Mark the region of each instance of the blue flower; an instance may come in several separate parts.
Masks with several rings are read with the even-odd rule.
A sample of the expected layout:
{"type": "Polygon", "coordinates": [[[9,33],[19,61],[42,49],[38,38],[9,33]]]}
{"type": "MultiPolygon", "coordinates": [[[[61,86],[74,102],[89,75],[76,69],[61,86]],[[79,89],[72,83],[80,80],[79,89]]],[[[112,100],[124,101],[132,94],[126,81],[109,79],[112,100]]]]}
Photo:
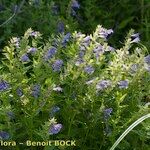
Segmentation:
{"type": "Polygon", "coordinates": [[[71,8],[76,11],[77,10],[81,7],[80,6],[78,2],[79,1],[73,0],[71,2],[71,8]]]}
{"type": "Polygon", "coordinates": [[[148,64],[149,66],[150,64],[150,54],[145,57],[144,58],[144,62],[148,64]]]}
{"type": "Polygon", "coordinates": [[[98,91],[101,90],[103,90],[109,87],[110,85],[111,87],[111,83],[110,80],[101,80],[98,84],[97,82],[96,88],[98,91]]]}
{"type": "Polygon", "coordinates": [[[84,70],[87,74],[93,74],[95,70],[92,66],[89,65],[85,67],[84,70]]]}
{"type": "Polygon", "coordinates": [[[108,30],[104,28],[101,27],[99,30],[98,35],[100,37],[106,39],[108,36],[109,35],[113,33],[113,30],[112,29],[108,29],[108,30]]]}
{"type": "Polygon", "coordinates": [[[131,69],[131,73],[135,73],[138,69],[139,65],[137,64],[132,64],[130,68],[131,69]]]}
{"type": "Polygon", "coordinates": [[[69,41],[71,37],[71,33],[67,33],[64,37],[62,41],[62,45],[65,46],[66,46],[67,42],[69,42],[69,41]]]}
{"type": "Polygon", "coordinates": [[[104,51],[103,46],[99,44],[100,45],[98,45],[94,48],[93,53],[94,53],[96,58],[98,59],[100,55],[104,53],[104,51]]]}
{"type": "Polygon", "coordinates": [[[39,34],[40,33],[36,31],[32,31],[30,34],[31,37],[37,37],[39,34]]]}
{"type": "Polygon", "coordinates": [[[34,54],[37,50],[37,48],[33,47],[32,47],[28,49],[28,53],[34,54]]]}
{"type": "Polygon", "coordinates": [[[50,112],[50,116],[51,118],[54,117],[54,114],[60,111],[60,107],[56,106],[52,107],[52,108],[50,112]]]}
{"type": "Polygon", "coordinates": [[[27,54],[23,54],[21,57],[21,61],[23,62],[27,62],[30,61],[30,60],[27,54]]]}
{"type": "Polygon", "coordinates": [[[129,81],[127,80],[121,80],[123,81],[119,81],[118,84],[118,85],[120,89],[123,89],[126,88],[124,89],[128,88],[129,81]]]}
{"type": "Polygon", "coordinates": [[[7,90],[10,86],[6,81],[2,80],[0,82],[0,91],[2,91],[7,90]]]}
{"type": "Polygon", "coordinates": [[[23,92],[21,88],[18,88],[16,92],[17,92],[17,95],[21,97],[23,94],[23,92]]]}
{"type": "Polygon", "coordinates": [[[131,35],[132,41],[129,43],[138,43],[140,41],[139,34],[140,33],[136,33],[131,35]]]}
{"type": "Polygon", "coordinates": [[[60,71],[63,64],[63,61],[61,60],[57,60],[52,64],[52,68],[54,72],[59,72],[60,71]]]}
{"type": "Polygon", "coordinates": [[[57,52],[57,48],[53,47],[49,49],[46,53],[44,57],[46,61],[54,57],[54,56],[57,52]]]}
{"type": "Polygon", "coordinates": [[[110,117],[113,110],[112,108],[108,108],[104,110],[104,120],[106,120],[110,117]]]}
{"type": "Polygon", "coordinates": [[[57,26],[57,31],[60,33],[64,32],[64,23],[61,21],[60,21],[57,26]]]}
{"type": "Polygon", "coordinates": [[[52,107],[52,108],[51,112],[55,113],[59,111],[61,109],[59,108],[61,107],[56,106],[52,107]]]}
{"type": "Polygon", "coordinates": [[[52,124],[49,130],[49,134],[51,135],[56,134],[58,134],[62,128],[62,124],[52,124]]]}
{"type": "Polygon", "coordinates": [[[35,84],[32,90],[32,96],[36,98],[38,98],[40,96],[40,92],[41,88],[40,85],[36,84],[36,86],[35,84]]]}
{"type": "Polygon", "coordinates": [[[0,139],[5,140],[9,139],[10,137],[9,133],[8,133],[4,131],[0,131],[0,139]]]}
{"type": "Polygon", "coordinates": [[[84,58],[82,57],[86,54],[85,53],[84,51],[80,51],[79,54],[79,58],[84,58]]]}

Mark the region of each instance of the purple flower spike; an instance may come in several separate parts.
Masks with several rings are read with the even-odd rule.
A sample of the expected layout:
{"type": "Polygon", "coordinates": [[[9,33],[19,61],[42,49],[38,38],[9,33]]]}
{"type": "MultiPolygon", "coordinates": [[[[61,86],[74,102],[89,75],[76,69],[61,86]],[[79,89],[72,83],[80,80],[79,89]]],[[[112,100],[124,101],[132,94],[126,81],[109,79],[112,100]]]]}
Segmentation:
{"type": "Polygon", "coordinates": [[[87,74],[93,74],[95,70],[93,67],[88,65],[88,66],[85,67],[84,70],[87,74]]]}
{"type": "Polygon", "coordinates": [[[21,97],[23,94],[23,92],[21,88],[18,88],[16,92],[17,92],[17,95],[21,97]]]}
{"type": "Polygon", "coordinates": [[[34,31],[33,30],[30,34],[31,37],[37,37],[39,33],[40,32],[34,31]]]}
{"type": "Polygon", "coordinates": [[[77,10],[81,7],[80,6],[78,2],[79,1],[73,0],[72,0],[71,4],[71,8],[76,11],[77,10]]]}
{"type": "Polygon", "coordinates": [[[109,109],[105,109],[104,112],[104,119],[106,120],[110,117],[113,110],[112,108],[107,108],[109,109]]]}
{"type": "Polygon", "coordinates": [[[34,85],[32,92],[32,96],[36,98],[38,98],[40,96],[40,92],[41,88],[40,85],[36,84],[37,85],[34,85]]]}
{"type": "Polygon", "coordinates": [[[51,47],[53,48],[50,48],[47,52],[44,57],[46,61],[47,61],[52,58],[53,58],[56,53],[57,53],[57,49],[55,47],[51,47]]]}
{"type": "Polygon", "coordinates": [[[27,54],[25,54],[21,56],[21,61],[24,62],[29,62],[30,60],[27,54]]]}
{"type": "Polygon", "coordinates": [[[9,139],[10,136],[9,133],[8,133],[4,131],[0,131],[0,139],[5,140],[9,139]]]}
{"type": "Polygon", "coordinates": [[[99,90],[103,90],[109,87],[110,85],[111,87],[111,83],[110,80],[104,80],[100,81],[96,86],[96,88],[99,92],[99,90]]]}
{"type": "Polygon", "coordinates": [[[37,50],[37,48],[33,47],[32,47],[28,49],[28,53],[34,54],[37,50]]]}
{"type": "Polygon", "coordinates": [[[69,42],[69,41],[71,37],[71,33],[67,33],[64,37],[62,41],[62,45],[65,46],[66,46],[67,42],[69,42]]]}
{"type": "Polygon", "coordinates": [[[0,80],[0,92],[8,89],[10,86],[6,81],[2,80],[1,82],[0,80]]]}
{"type": "Polygon", "coordinates": [[[121,80],[123,81],[119,81],[118,84],[118,85],[120,89],[124,89],[128,88],[129,81],[127,80],[121,80]]]}
{"type": "Polygon", "coordinates": [[[52,68],[54,72],[59,72],[60,71],[63,64],[63,61],[61,60],[57,60],[52,64],[52,68]]]}
{"type": "Polygon", "coordinates": [[[108,30],[104,28],[101,27],[98,34],[99,36],[100,37],[106,39],[108,36],[109,35],[113,33],[113,30],[112,29],[108,29],[108,30]]]}
{"type": "Polygon", "coordinates": [[[62,124],[55,124],[51,125],[51,126],[49,130],[49,134],[51,135],[58,134],[62,128],[62,124]]]}
{"type": "Polygon", "coordinates": [[[132,41],[129,43],[138,43],[140,41],[139,34],[140,33],[136,33],[132,35],[131,34],[132,41]]]}
{"type": "Polygon", "coordinates": [[[64,23],[61,21],[60,21],[57,26],[57,30],[59,34],[60,33],[64,32],[64,23]]]}

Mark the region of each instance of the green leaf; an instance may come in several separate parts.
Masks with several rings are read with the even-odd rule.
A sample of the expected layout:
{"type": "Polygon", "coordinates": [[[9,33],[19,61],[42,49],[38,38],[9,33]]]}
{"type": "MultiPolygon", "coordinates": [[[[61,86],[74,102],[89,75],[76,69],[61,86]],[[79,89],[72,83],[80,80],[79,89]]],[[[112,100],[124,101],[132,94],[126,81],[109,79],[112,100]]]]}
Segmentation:
{"type": "Polygon", "coordinates": [[[119,26],[119,29],[125,28],[129,22],[131,22],[134,18],[135,17],[131,17],[127,18],[127,19],[122,21],[119,26]]]}

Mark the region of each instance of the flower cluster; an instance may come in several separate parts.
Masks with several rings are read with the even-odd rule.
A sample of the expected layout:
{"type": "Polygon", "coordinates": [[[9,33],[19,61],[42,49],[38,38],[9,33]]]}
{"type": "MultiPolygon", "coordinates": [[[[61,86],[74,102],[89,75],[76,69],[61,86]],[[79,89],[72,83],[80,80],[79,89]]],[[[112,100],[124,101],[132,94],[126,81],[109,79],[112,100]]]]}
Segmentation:
{"type": "Polygon", "coordinates": [[[52,68],[54,72],[58,72],[61,71],[61,68],[63,64],[63,61],[61,60],[57,60],[52,64],[52,68]]]}
{"type": "Polygon", "coordinates": [[[41,88],[40,85],[37,84],[33,86],[32,92],[32,96],[36,98],[38,98],[40,96],[40,92],[41,88]]]}
{"type": "Polygon", "coordinates": [[[10,86],[6,81],[2,80],[0,82],[0,91],[2,91],[7,90],[10,86]]]}
{"type": "Polygon", "coordinates": [[[59,133],[62,128],[62,124],[53,124],[50,126],[49,133],[50,135],[57,134],[59,133]]]}
{"type": "Polygon", "coordinates": [[[47,61],[52,58],[54,57],[54,56],[57,52],[57,48],[53,47],[49,49],[44,56],[44,59],[47,61]]]}
{"type": "Polygon", "coordinates": [[[0,139],[5,140],[9,139],[10,137],[9,133],[4,131],[0,131],[0,139]]]}

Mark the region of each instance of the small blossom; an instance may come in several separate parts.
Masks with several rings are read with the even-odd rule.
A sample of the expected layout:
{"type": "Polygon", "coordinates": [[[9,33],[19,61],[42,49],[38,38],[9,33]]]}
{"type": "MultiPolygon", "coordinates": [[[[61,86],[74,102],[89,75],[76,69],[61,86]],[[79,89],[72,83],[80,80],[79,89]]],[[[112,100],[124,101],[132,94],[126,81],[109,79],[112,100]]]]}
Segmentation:
{"type": "Polygon", "coordinates": [[[140,41],[139,34],[140,33],[136,33],[131,35],[132,41],[129,43],[138,43],[140,41]]]}
{"type": "Polygon", "coordinates": [[[60,33],[64,32],[64,23],[61,21],[60,21],[57,26],[57,32],[60,33]]]}
{"type": "Polygon", "coordinates": [[[10,137],[9,133],[8,133],[4,131],[0,131],[0,139],[5,140],[9,139],[10,137]]]}
{"type": "Polygon", "coordinates": [[[30,61],[30,60],[27,54],[23,54],[21,57],[21,61],[23,62],[27,62],[30,61]]]}
{"type": "Polygon", "coordinates": [[[149,72],[150,72],[150,65],[146,64],[144,64],[144,68],[149,72]]]}
{"type": "Polygon", "coordinates": [[[86,54],[85,53],[84,51],[80,51],[79,54],[79,58],[84,58],[82,57],[86,54]]]}
{"type": "Polygon", "coordinates": [[[36,98],[38,98],[40,96],[40,92],[41,88],[40,85],[37,84],[33,86],[32,92],[32,96],[36,98]]]}
{"type": "Polygon", "coordinates": [[[62,41],[62,45],[65,46],[66,46],[67,42],[69,42],[69,41],[71,37],[71,33],[67,33],[64,37],[62,41]]]}
{"type": "Polygon", "coordinates": [[[144,62],[148,64],[149,66],[150,64],[150,54],[145,57],[144,58],[144,62]]]}
{"type": "Polygon", "coordinates": [[[91,37],[89,36],[87,36],[83,39],[82,44],[83,45],[86,47],[88,47],[90,45],[91,37]]]}
{"type": "Polygon", "coordinates": [[[116,49],[110,46],[107,46],[106,50],[104,51],[108,51],[112,52],[116,49]]]}
{"type": "Polygon", "coordinates": [[[98,35],[100,37],[106,39],[108,36],[109,35],[113,33],[113,30],[112,29],[108,29],[108,30],[102,27],[98,27],[99,30],[98,35]]]}
{"type": "Polygon", "coordinates": [[[112,108],[108,108],[104,110],[104,119],[106,120],[110,117],[113,110],[112,108]]]}
{"type": "Polygon", "coordinates": [[[51,118],[54,117],[54,114],[60,111],[60,107],[56,106],[52,107],[52,108],[50,112],[50,116],[51,118]]]}
{"type": "Polygon", "coordinates": [[[2,91],[7,90],[10,86],[6,81],[2,80],[0,82],[0,91],[2,91]]]}
{"type": "Polygon", "coordinates": [[[111,87],[111,83],[110,80],[101,80],[96,86],[96,88],[99,92],[99,90],[103,90],[109,87],[110,85],[111,87]]]}
{"type": "Polygon", "coordinates": [[[64,90],[60,87],[56,87],[52,89],[54,90],[52,91],[56,91],[61,92],[64,90]]]}
{"type": "Polygon", "coordinates": [[[60,107],[56,106],[54,106],[51,111],[51,112],[55,113],[59,111],[60,109],[60,107]]]}
{"type": "Polygon", "coordinates": [[[57,60],[52,64],[52,68],[54,72],[59,72],[60,71],[63,64],[63,61],[61,60],[57,60]]]}
{"type": "Polygon", "coordinates": [[[71,8],[76,11],[77,10],[81,7],[80,6],[78,2],[79,1],[73,0],[71,2],[71,8]]]}
{"type": "Polygon", "coordinates": [[[37,37],[39,34],[40,33],[36,31],[32,31],[30,34],[31,37],[37,37]]]}
{"type": "Polygon", "coordinates": [[[34,54],[37,50],[37,48],[33,47],[32,47],[28,49],[28,53],[34,54]]]}
{"type": "Polygon", "coordinates": [[[121,80],[123,81],[119,81],[118,84],[118,85],[120,89],[123,89],[126,88],[124,89],[128,88],[129,81],[127,80],[121,80]]]}
{"type": "Polygon", "coordinates": [[[100,45],[98,45],[94,48],[93,53],[94,53],[96,58],[98,59],[100,55],[104,53],[104,51],[103,46],[99,44],[100,45]]]}
{"type": "Polygon", "coordinates": [[[21,97],[23,94],[23,92],[21,88],[18,88],[16,92],[17,92],[17,95],[21,97]]]}
{"type": "Polygon", "coordinates": [[[85,62],[81,59],[78,59],[75,63],[76,66],[79,66],[83,63],[85,62]]]}
{"type": "Polygon", "coordinates": [[[52,124],[49,130],[49,134],[51,135],[56,134],[58,134],[62,128],[62,124],[52,124]]]}
{"type": "Polygon", "coordinates": [[[54,57],[54,56],[57,52],[57,48],[53,47],[49,49],[46,53],[44,57],[46,61],[54,57]]]}
{"type": "Polygon", "coordinates": [[[138,69],[139,65],[137,64],[132,64],[130,68],[131,69],[131,73],[135,73],[138,69]]]}
{"type": "Polygon", "coordinates": [[[87,74],[93,74],[95,70],[92,66],[89,65],[85,67],[84,70],[87,74]]]}

